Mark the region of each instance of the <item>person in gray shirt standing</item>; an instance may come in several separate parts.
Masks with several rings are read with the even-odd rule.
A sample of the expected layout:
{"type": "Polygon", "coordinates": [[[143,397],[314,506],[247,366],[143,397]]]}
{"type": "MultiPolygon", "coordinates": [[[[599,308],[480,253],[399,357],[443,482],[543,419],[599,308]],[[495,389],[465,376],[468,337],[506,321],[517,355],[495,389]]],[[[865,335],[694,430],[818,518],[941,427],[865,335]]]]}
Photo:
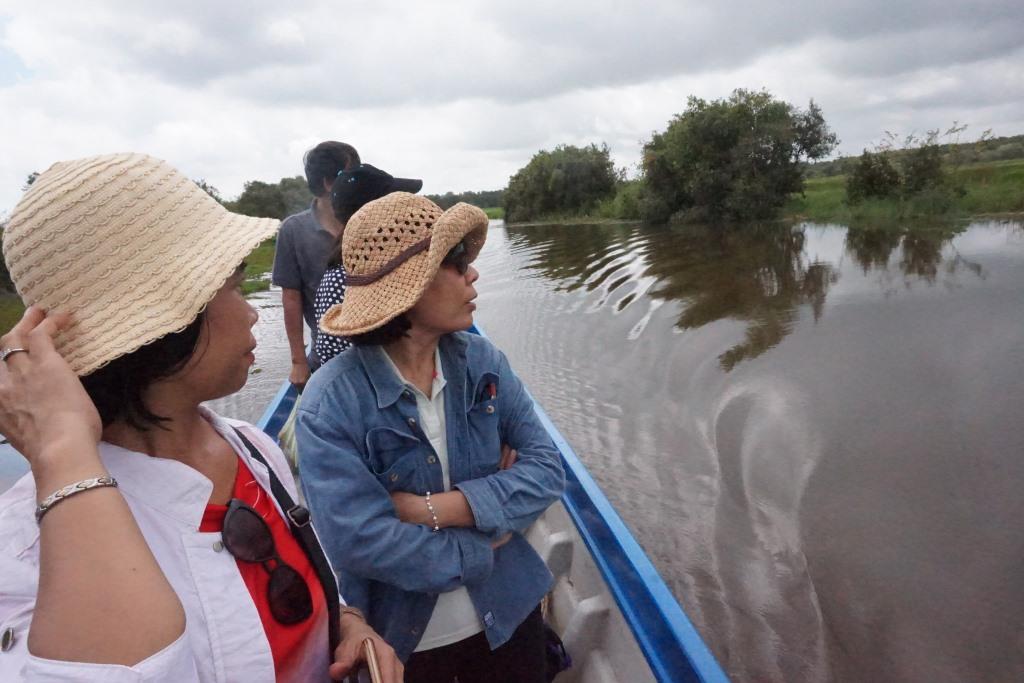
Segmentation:
{"type": "Polygon", "coordinates": [[[333,245],[344,227],[335,217],[331,205],[331,187],[339,172],[360,165],[360,157],[355,148],[345,143],[333,141],[320,142],[304,155],[304,168],[308,186],[314,197],[309,209],[288,217],[282,223],[278,235],[272,277],[272,283],[282,288],[282,299],[285,328],[290,348],[291,366],[289,381],[301,390],[320,363],[314,349],[318,326],[314,311],[315,294],[331,254],[333,245]],[[303,327],[303,320],[311,332],[311,351],[306,355],[303,327]]]}

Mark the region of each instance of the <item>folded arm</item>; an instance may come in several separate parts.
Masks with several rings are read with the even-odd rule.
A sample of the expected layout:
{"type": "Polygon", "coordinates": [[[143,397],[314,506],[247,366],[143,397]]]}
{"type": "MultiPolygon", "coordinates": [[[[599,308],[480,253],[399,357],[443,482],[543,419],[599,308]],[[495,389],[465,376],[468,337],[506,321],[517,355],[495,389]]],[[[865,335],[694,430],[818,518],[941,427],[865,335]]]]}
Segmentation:
{"type": "MultiPolygon", "coordinates": [[[[463,493],[457,489],[432,495],[430,500],[433,507],[433,516],[425,496],[405,492],[392,492],[391,498],[400,519],[404,522],[431,526],[436,522],[440,528],[457,527],[476,527],[476,521],[471,506],[463,493]]],[[[502,454],[499,464],[499,470],[506,470],[515,463],[517,456],[516,450],[505,444],[502,448],[502,454]]]]}
{"type": "Polygon", "coordinates": [[[552,503],[558,500],[564,489],[565,480],[561,457],[535,412],[533,402],[521,381],[511,369],[505,356],[501,353],[499,372],[501,391],[497,397],[501,441],[516,450],[516,456],[511,466],[484,477],[461,482],[455,485],[464,495],[472,512],[477,530],[492,535],[498,535],[523,531],[539,517],[552,503]]]}
{"type": "Polygon", "coordinates": [[[494,567],[490,537],[476,530],[465,528],[449,528],[436,533],[423,525],[402,522],[387,490],[378,482],[361,457],[359,441],[337,422],[346,422],[345,416],[317,413],[303,403],[297,418],[297,437],[302,455],[302,485],[316,526],[333,565],[358,576],[383,582],[411,591],[441,593],[485,579],[494,567]]]}

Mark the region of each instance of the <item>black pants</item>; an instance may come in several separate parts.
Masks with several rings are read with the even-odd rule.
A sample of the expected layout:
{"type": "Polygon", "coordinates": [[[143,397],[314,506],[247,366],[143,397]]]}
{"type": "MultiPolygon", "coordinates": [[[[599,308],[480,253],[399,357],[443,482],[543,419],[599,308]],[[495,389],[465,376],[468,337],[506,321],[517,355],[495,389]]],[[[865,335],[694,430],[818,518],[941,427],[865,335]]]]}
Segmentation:
{"type": "Polygon", "coordinates": [[[539,605],[519,626],[509,640],[495,650],[491,650],[483,632],[453,644],[412,654],[406,664],[405,673],[405,683],[451,683],[457,679],[459,683],[545,683],[544,627],[539,605]]]}

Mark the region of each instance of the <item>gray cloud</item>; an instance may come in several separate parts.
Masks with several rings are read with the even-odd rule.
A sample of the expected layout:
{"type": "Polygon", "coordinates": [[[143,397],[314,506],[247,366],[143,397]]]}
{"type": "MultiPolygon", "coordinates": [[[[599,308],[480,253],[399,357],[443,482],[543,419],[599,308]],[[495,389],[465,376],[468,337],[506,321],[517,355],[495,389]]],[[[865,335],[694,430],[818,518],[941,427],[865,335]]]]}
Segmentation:
{"type": "Polygon", "coordinates": [[[771,52],[825,37],[833,47],[825,59],[838,73],[881,75],[987,59],[1017,46],[1024,21],[1024,6],[1019,3],[854,2],[826,3],[814,0],[787,3],[715,2],[582,2],[577,0],[529,5],[522,2],[404,4],[381,2],[368,5],[307,2],[291,3],[286,11],[275,3],[211,3],[191,1],[170,5],[130,4],[106,11],[75,5],[50,29],[66,36],[66,46],[124,71],[192,87],[222,88],[238,97],[271,103],[282,101],[360,107],[443,101],[469,96],[509,101],[549,97],[569,90],[641,83],[672,76],[739,67],[771,52]]]}
{"type": "Polygon", "coordinates": [[[424,176],[427,191],[498,187],[536,151],[562,143],[608,142],[619,165],[635,166],[642,141],[686,106],[686,96],[722,97],[737,87],[762,88],[803,107],[813,96],[843,140],[842,151],[855,153],[889,129],[905,132],[949,125],[953,118],[1010,135],[1024,130],[1024,57],[1018,36],[1024,23],[1024,5],[1018,2],[941,3],[912,0],[898,3],[804,0],[781,3],[572,0],[557,2],[330,3],[323,0],[297,0],[286,5],[268,2],[86,3],[54,0],[0,11],[0,105],[6,116],[0,133],[0,207],[10,207],[25,175],[60,157],[136,148],[162,155],[233,195],[248,178],[274,179],[299,172],[300,153],[323,137],[349,139],[375,163],[424,176]]]}

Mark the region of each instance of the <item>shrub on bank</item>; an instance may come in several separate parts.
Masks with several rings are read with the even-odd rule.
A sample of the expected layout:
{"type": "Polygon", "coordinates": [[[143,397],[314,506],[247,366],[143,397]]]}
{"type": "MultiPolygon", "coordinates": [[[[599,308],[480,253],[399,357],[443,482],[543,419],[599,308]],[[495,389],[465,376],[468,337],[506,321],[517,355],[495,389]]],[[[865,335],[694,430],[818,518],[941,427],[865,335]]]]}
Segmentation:
{"type": "Polygon", "coordinates": [[[503,198],[506,221],[520,222],[558,215],[577,215],[592,212],[598,203],[614,193],[619,176],[611,159],[608,146],[591,145],[582,148],[563,144],[550,151],[539,151],[528,164],[511,177],[503,198]]]}
{"type": "Polygon", "coordinates": [[[305,179],[301,176],[283,178],[275,184],[256,180],[246,182],[242,193],[237,199],[223,203],[229,210],[251,216],[283,219],[290,215],[309,208],[313,197],[309,190],[305,179]]]}
{"type": "Polygon", "coordinates": [[[802,191],[805,160],[822,158],[832,151],[839,141],[826,124],[820,108],[812,101],[805,112],[766,93],[738,89],[729,98],[709,102],[695,97],[689,98],[686,111],[674,118],[664,132],[656,133],[643,148],[644,196],[640,202],[642,218],[658,223],[673,217],[696,220],[745,220],[770,218],[777,214],[791,194],[802,191]]]}
{"type": "Polygon", "coordinates": [[[640,180],[618,182],[614,195],[601,201],[598,205],[595,213],[599,217],[609,219],[617,219],[632,220],[639,219],[641,215],[641,203],[643,199],[643,186],[640,180]]]}
{"type": "MultiPolygon", "coordinates": [[[[872,152],[865,150],[853,167],[846,183],[846,200],[852,206],[870,199],[897,198],[909,205],[900,207],[902,213],[909,211],[910,215],[933,215],[951,210],[965,191],[956,173],[963,158],[963,149],[968,146],[957,144],[940,145],[940,139],[959,135],[966,127],[955,124],[942,134],[937,130],[928,131],[922,138],[911,134],[904,140],[904,149],[894,150],[895,134],[887,133],[884,141],[872,152]]],[[[986,132],[976,145],[986,141],[986,132]]]]}
{"type": "Polygon", "coordinates": [[[854,166],[846,181],[846,191],[848,199],[851,203],[857,203],[870,198],[886,198],[894,196],[899,193],[901,182],[900,174],[889,159],[888,155],[881,153],[873,153],[865,150],[854,166]]]}
{"type": "Polygon", "coordinates": [[[904,196],[910,196],[927,191],[940,190],[950,185],[950,180],[944,164],[942,155],[937,144],[932,140],[908,151],[901,159],[901,179],[904,196]]]}

